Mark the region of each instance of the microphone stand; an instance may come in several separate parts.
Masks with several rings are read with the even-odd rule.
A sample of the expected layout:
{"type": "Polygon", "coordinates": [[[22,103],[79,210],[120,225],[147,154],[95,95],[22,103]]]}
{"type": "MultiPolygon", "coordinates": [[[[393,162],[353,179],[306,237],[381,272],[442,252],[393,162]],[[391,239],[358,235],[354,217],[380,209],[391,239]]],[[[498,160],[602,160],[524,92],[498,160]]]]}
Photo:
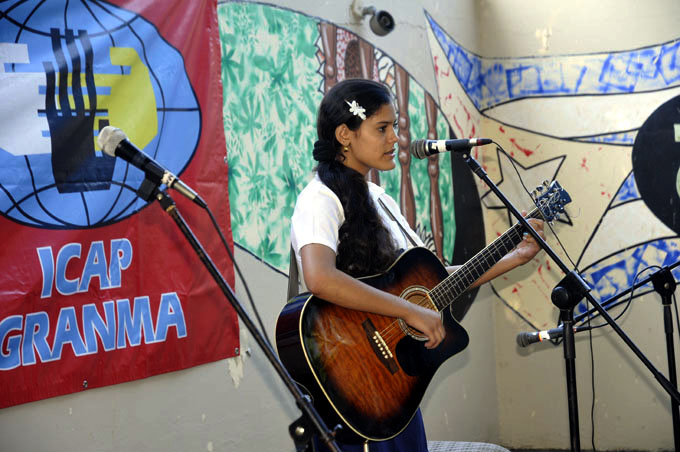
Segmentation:
{"type": "MultiPolygon", "coordinates": [[[[661,296],[664,315],[664,324],[669,370],[669,375],[670,381],[674,388],[677,388],[677,378],[674,347],[673,332],[673,323],[671,311],[671,297],[675,290],[677,284],[671,272],[667,267],[651,275],[654,289],[661,296]]],[[[675,449],[680,451],[680,404],[672,398],[671,403],[675,449]]]]}
{"type": "MultiPolygon", "coordinates": [[[[611,304],[614,301],[651,282],[652,282],[654,289],[661,297],[664,317],[664,332],[666,343],[670,385],[677,390],[677,376],[673,334],[673,323],[671,309],[671,298],[677,286],[677,284],[672,274],[672,270],[680,265],[680,260],[668,266],[663,267],[646,278],[629,287],[629,288],[604,301],[602,305],[609,309],[624,302],[624,301],[611,304]]],[[[671,396],[671,410],[675,449],[680,451],[680,404],[671,396]]],[[[575,317],[575,322],[580,322],[589,317],[595,312],[595,309],[591,309],[575,317]]]]}
{"type": "Polygon", "coordinates": [[[276,355],[268,341],[261,334],[242,306],[240,302],[219,271],[178,210],[173,200],[168,193],[158,189],[160,182],[145,178],[137,192],[138,196],[148,202],[157,199],[164,211],[169,214],[192,247],[223,293],[254,338],[280,377],[295,399],[297,407],[302,411],[302,416],[292,423],[289,427],[289,431],[298,452],[308,450],[314,430],[318,433],[320,438],[332,452],[341,452],[332,434],[312,405],[309,397],[303,394],[276,355]]]}
{"type": "MultiPolygon", "coordinates": [[[[616,300],[651,282],[656,292],[661,295],[664,315],[664,330],[666,342],[667,354],[667,358],[669,369],[669,380],[673,387],[677,389],[677,378],[675,357],[673,335],[673,322],[670,308],[671,302],[671,297],[677,286],[677,284],[671,272],[676,267],[680,266],[680,260],[672,264],[664,267],[642,280],[632,285],[624,291],[620,292],[601,303],[605,308],[610,309],[624,302],[622,301],[612,304],[616,300]]],[[[671,407],[674,437],[675,446],[675,450],[680,450],[680,405],[671,397],[671,407]]],[[[591,309],[575,317],[574,323],[583,322],[583,319],[589,318],[597,309],[591,309]]],[[[601,325],[593,327],[574,327],[574,333],[596,328],[601,325]]],[[[564,326],[561,327],[564,335],[564,326]]]]}
{"type": "MultiPolygon", "coordinates": [[[[666,342],[668,367],[669,371],[669,379],[672,386],[677,390],[677,376],[673,334],[673,323],[671,309],[671,298],[677,286],[675,279],[671,271],[680,265],[680,260],[672,264],[664,267],[625,290],[606,300],[602,304],[608,308],[619,305],[622,301],[610,306],[610,303],[640,287],[652,282],[655,291],[660,295],[663,307],[664,321],[664,333],[666,342]]],[[[680,406],[676,400],[671,397],[671,410],[675,449],[680,451],[680,406]]],[[[576,323],[585,318],[589,317],[594,311],[592,309],[576,317],[576,323]]]]}
{"type": "Polygon", "coordinates": [[[574,320],[573,311],[583,297],[586,297],[591,304],[647,368],[676,403],[680,403],[680,394],[674,386],[661,374],[628,336],[623,331],[614,320],[589,292],[590,288],[577,272],[569,269],[561,259],[532,227],[510,201],[493,182],[481,166],[471,155],[471,147],[460,151],[462,156],[472,171],[486,184],[523,226],[527,232],[531,234],[539,245],[566,275],[551,292],[551,299],[553,303],[560,311],[560,316],[564,325],[564,334],[563,343],[566,371],[570,432],[570,439],[571,451],[580,452],[580,436],[579,432],[575,366],[575,354],[573,324],[574,320]]]}

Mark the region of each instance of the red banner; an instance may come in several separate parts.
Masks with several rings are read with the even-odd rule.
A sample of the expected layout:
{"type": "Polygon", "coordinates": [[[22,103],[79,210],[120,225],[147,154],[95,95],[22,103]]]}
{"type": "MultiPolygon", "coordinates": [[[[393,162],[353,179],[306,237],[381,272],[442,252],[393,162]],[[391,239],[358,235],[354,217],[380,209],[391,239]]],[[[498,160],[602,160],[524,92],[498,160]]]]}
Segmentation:
{"type": "MultiPolygon", "coordinates": [[[[100,130],[108,124],[120,128],[131,142],[198,192],[212,209],[232,247],[228,205],[226,153],[222,116],[221,64],[216,1],[177,1],[47,2],[37,1],[4,2],[0,8],[0,154],[0,230],[3,239],[0,267],[0,408],[13,405],[141,378],[233,356],[238,353],[238,323],[236,315],[171,218],[155,201],[146,202],[137,195],[145,173],[122,160],[104,155],[95,141],[100,130]]],[[[173,190],[169,191],[182,214],[232,288],[234,280],[233,268],[206,212],[173,190]]]]}

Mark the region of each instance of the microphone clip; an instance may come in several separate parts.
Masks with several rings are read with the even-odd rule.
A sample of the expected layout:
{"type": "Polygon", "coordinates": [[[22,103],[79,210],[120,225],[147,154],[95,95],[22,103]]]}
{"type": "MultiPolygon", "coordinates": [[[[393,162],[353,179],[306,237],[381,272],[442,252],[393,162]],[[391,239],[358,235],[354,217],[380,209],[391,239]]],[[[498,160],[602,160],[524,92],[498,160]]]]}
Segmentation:
{"type": "Polygon", "coordinates": [[[136,192],[137,196],[146,202],[150,202],[155,199],[160,184],[152,180],[146,173],[142,182],[136,192]]]}
{"type": "Polygon", "coordinates": [[[551,296],[551,300],[556,307],[562,311],[573,310],[575,307],[591,289],[588,285],[577,272],[572,270],[564,277],[552,291],[551,296]]]}

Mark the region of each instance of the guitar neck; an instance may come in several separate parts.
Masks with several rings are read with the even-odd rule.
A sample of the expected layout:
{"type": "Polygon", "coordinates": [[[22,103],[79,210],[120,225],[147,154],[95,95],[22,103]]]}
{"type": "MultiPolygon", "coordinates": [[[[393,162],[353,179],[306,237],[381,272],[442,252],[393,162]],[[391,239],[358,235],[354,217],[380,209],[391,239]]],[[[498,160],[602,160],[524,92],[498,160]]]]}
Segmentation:
{"type": "MultiPolygon", "coordinates": [[[[473,257],[431,290],[429,295],[440,312],[447,307],[473,284],[483,274],[504,257],[507,253],[518,245],[523,239],[524,228],[520,222],[510,228],[485,248],[480,251],[473,257]]],[[[533,209],[526,218],[542,218],[539,209],[533,209]]]]}

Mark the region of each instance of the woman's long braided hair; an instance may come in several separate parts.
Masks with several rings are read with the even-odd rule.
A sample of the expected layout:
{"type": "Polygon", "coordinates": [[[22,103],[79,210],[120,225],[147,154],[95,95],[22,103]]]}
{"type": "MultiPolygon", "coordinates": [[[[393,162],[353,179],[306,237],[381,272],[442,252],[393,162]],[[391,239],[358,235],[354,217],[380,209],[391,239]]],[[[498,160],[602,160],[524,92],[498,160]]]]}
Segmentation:
{"type": "Polygon", "coordinates": [[[380,218],[375,206],[370,197],[367,182],[362,174],[344,165],[341,143],[336,139],[335,132],[337,127],[345,123],[351,131],[358,130],[363,121],[360,117],[351,113],[348,104],[355,101],[365,110],[365,117],[369,117],[385,105],[393,102],[393,98],[387,87],[374,81],[359,79],[349,79],[336,84],[325,95],[319,108],[317,123],[318,140],[314,145],[313,157],[318,161],[317,172],[321,181],[337,195],[344,210],[345,220],[339,230],[339,241],[336,262],[337,268],[355,277],[371,275],[384,270],[396,259],[398,252],[389,232],[380,218]]]}

